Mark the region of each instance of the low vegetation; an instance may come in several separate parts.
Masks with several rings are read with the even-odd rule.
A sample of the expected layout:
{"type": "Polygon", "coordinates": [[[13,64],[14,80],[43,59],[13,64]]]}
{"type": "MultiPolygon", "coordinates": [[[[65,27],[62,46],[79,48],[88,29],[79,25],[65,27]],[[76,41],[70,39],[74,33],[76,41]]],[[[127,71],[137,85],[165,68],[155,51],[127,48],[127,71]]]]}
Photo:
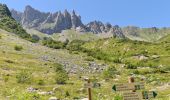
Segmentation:
{"type": "Polygon", "coordinates": [[[16,45],[15,45],[14,49],[17,51],[20,51],[24,48],[22,46],[16,45]]]}
{"type": "Polygon", "coordinates": [[[45,46],[50,47],[48,48],[60,49],[64,49],[67,44],[60,41],[56,41],[51,38],[46,37],[42,40],[42,44],[45,46]]]}
{"type": "Polygon", "coordinates": [[[21,84],[25,83],[30,84],[32,82],[32,78],[31,73],[25,70],[23,70],[17,74],[16,77],[18,83],[23,83],[21,84]]]}
{"type": "Polygon", "coordinates": [[[56,73],[55,78],[57,84],[65,84],[68,79],[69,78],[67,73],[61,64],[56,63],[55,62],[54,67],[56,73]]]}

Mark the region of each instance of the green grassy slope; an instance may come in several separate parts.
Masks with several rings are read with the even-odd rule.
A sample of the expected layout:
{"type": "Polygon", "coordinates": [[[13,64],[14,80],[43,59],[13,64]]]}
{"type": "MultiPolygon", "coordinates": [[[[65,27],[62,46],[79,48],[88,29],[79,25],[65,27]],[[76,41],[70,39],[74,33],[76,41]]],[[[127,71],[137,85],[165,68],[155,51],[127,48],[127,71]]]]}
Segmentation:
{"type": "Polygon", "coordinates": [[[164,37],[169,34],[170,34],[170,29],[168,28],[137,28],[131,29],[134,27],[130,27],[132,28],[128,30],[127,26],[126,28],[123,28],[124,31],[126,36],[130,39],[135,40],[145,41],[149,42],[153,42],[157,41],[163,37],[164,37]]]}
{"type": "MultiPolygon", "coordinates": [[[[73,100],[73,98],[82,98],[87,96],[87,92],[77,92],[82,88],[85,81],[80,78],[80,76],[86,76],[86,74],[82,74],[70,75],[69,81],[64,85],[59,85],[55,84],[54,78],[55,74],[52,64],[57,62],[63,64],[63,62],[69,63],[70,66],[86,67],[88,65],[88,61],[85,61],[86,53],[71,54],[66,50],[60,50],[50,49],[41,45],[32,43],[25,40],[21,39],[14,34],[6,32],[7,31],[0,30],[0,37],[1,35],[0,42],[0,69],[1,75],[0,86],[2,87],[0,90],[0,98],[4,99],[9,98],[12,100],[16,99],[19,100],[31,100],[36,97],[39,100],[47,100],[50,96],[55,96],[62,99],[66,98],[69,100],[73,100]],[[22,84],[17,82],[16,77],[22,70],[27,70],[25,71],[31,73],[31,83],[26,83],[22,84]],[[59,90],[53,95],[40,95],[36,93],[30,93],[25,89],[32,87],[40,89],[42,91],[51,91],[56,86],[59,90]],[[23,47],[23,50],[17,52],[14,48],[16,44],[23,47]],[[44,85],[38,85],[39,81],[43,79],[44,85]],[[67,91],[69,92],[70,96],[66,96],[67,91]],[[47,57],[49,59],[44,59],[47,57]]],[[[138,59],[133,58],[133,54],[140,54],[144,53],[144,55],[148,55],[149,59],[145,63],[154,62],[155,65],[159,65],[162,64],[162,66],[168,68],[167,63],[169,55],[169,50],[162,49],[162,51],[157,49],[165,47],[170,45],[166,44],[155,44],[139,42],[135,42],[128,40],[124,41],[115,39],[111,38],[113,39],[108,39],[100,40],[93,42],[86,43],[86,44],[82,46],[88,50],[93,50],[100,49],[100,53],[105,55],[102,55],[104,59],[106,64],[115,65],[120,74],[114,76],[116,77],[105,82],[103,77],[102,79],[102,73],[97,74],[89,74],[90,77],[96,81],[101,83],[101,88],[93,88],[92,91],[94,100],[98,100],[100,98],[111,100],[116,94],[112,92],[111,86],[115,83],[127,82],[127,79],[130,73],[135,73],[137,77],[137,81],[139,81],[139,77],[143,76],[147,77],[146,82],[146,89],[156,89],[159,94],[158,98],[163,98],[157,100],[165,100],[170,92],[170,87],[166,86],[169,81],[169,73],[163,73],[164,69],[156,70],[154,66],[145,69],[145,66],[138,66],[141,68],[133,69],[129,69],[121,67],[124,62],[129,60],[129,63],[138,62],[138,59]],[[153,55],[159,55],[160,57],[153,60],[149,57],[153,55]],[[121,62],[117,62],[114,58],[121,57],[123,60],[121,62]],[[147,48],[148,53],[144,52],[147,48]],[[133,62],[130,62],[132,58],[133,62]]],[[[102,59],[98,62],[103,62],[102,59]]],[[[100,56],[98,53],[98,57],[100,58],[100,56]]]]}
{"type": "Polygon", "coordinates": [[[82,58],[77,55],[71,55],[65,50],[58,50],[50,49],[46,47],[44,47],[38,44],[34,44],[25,40],[21,39],[14,34],[6,32],[7,31],[0,30],[0,37],[1,35],[0,44],[0,72],[1,74],[0,79],[1,77],[0,84],[1,87],[0,92],[0,96],[1,100],[5,100],[7,97],[11,100],[33,100],[34,96],[38,96],[38,100],[47,100],[51,95],[44,96],[36,94],[37,93],[28,93],[26,89],[26,88],[33,87],[41,89],[43,91],[50,91],[55,87],[57,87],[63,91],[63,94],[59,93],[62,91],[57,91],[55,95],[59,98],[64,98],[65,96],[65,92],[68,91],[71,93],[69,98],[72,98],[79,95],[76,92],[78,88],[81,88],[82,82],[76,78],[72,80],[72,78],[68,83],[75,81],[75,84],[71,85],[70,84],[64,85],[56,85],[54,80],[55,73],[53,68],[52,67],[53,63],[58,63],[56,62],[63,64],[62,62],[66,62],[70,64],[70,66],[73,66],[73,64],[79,66],[84,63],[82,58]],[[17,83],[16,79],[16,75],[22,71],[22,70],[26,70],[26,72],[30,72],[32,76],[31,83],[27,84],[23,84],[17,83]],[[24,50],[18,51],[17,51],[13,48],[17,45],[22,46],[24,50]],[[43,85],[38,85],[39,80],[43,80],[45,84],[43,85]]]}
{"type": "MultiPolygon", "coordinates": [[[[130,62],[135,64],[135,62],[138,64],[142,64],[137,66],[157,66],[161,65],[165,66],[169,66],[168,62],[166,61],[169,59],[170,55],[170,47],[169,43],[151,43],[135,41],[127,40],[120,40],[112,38],[109,39],[101,40],[99,40],[94,42],[86,43],[83,47],[88,50],[93,51],[100,51],[104,55],[107,57],[101,57],[102,60],[114,62],[114,60],[120,59],[120,64],[121,62],[123,63],[130,62]],[[145,60],[141,60],[137,58],[137,56],[140,57],[140,56],[148,59],[145,60]],[[155,58],[154,60],[154,56],[158,56],[158,58],[155,58]]],[[[102,56],[102,54],[95,57],[97,57],[100,59],[100,56],[102,56]]],[[[168,39],[167,41],[169,41],[168,39]]]]}
{"type": "Polygon", "coordinates": [[[170,86],[166,85],[170,82],[170,67],[169,63],[170,57],[170,38],[168,37],[162,39],[162,41],[166,41],[167,42],[153,43],[141,42],[137,41],[125,40],[121,40],[113,38],[107,39],[98,40],[93,42],[85,43],[82,47],[80,51],[87,53],[87,55],[91,56],[95,58],[107,62],[105,63],[113,64],[115,65],[117,70],[121,70],[121,76],[128,76],[128,75],[133,73],[136,77],[142,77],[140,76],[146,77],[147,88],[153,89],[157,90],[160,95],[159,94],[158,98],[166,97],[163,99],[159,99],[162,100],[168,100],[168,94],[170,94],[170,86]]]}
{"type": "Polygon", "coordinates": [[[59,41],[65,41],[67,39],[70,41],[76,40],[91,41],[100,39],[105,38],[112,37],[112,35],[110,34],[106,34],[108,35],[104,34],[95,34],[88,32],[90,33],[85,33],[75,32],[77,31],[71,29],[69,30],[65,30],[61,32],[63,33],[55,33],[51,35],[45,34],[33,29],[26,29],[27,32],[32,35],[36,35],[40,37],[42,39],[44,37],[50,37],[54,40],[59,41]]]}

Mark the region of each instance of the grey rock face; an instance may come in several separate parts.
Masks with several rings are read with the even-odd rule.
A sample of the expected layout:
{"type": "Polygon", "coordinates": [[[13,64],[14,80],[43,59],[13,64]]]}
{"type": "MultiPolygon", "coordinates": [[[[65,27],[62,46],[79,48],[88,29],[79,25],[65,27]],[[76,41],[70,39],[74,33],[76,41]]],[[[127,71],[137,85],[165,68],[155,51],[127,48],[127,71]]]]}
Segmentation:
{"type": "Polygon", "coordinates": [[[22,19],[23,13],[17,11],[13,9],[12,8],[11,13],[13,18],[18,22],[20,22],[22,19]]]}
{"type": "MultiPolygon", "coordinates": [[[[65,21],[64,22],[67,29],[71,28],[72,26],[72,22],[70,13],[66,10],[65,9],[64,15],[65,21]]],[[[79,26],[79,25],[78,24],[78,26],[79,26]]]]}
{"type": "Polygon", "coordinates": [[[117,25],[116,25],[112,27],[110,31],[110,33],[114,34],[113,35],[113,37],[121,38],[125,38],[125,37],[121,28],[117,25]]]}
{"type": "Polygon", "coordinates": [[[36,10],[30,6],[26,6],[25,11],[23,13],[15,11],[16,10],[11,10],[13,18],[15,19],[22,24],[22,26],[26,27],[27,28],[33,28],[41,32],[49,34],[58,33],[62,31],[63,30],[72,28],[76,29],[78,27],[84,26],[83,25],[81,21],[81,17],[75,14],[75,11],[73,11],[72,15],[66,10],[65,9],[64,13],[59,12],[61,11],[54,13],[47,13],[41,12],[37,10],[36,10]]]}
{"type": "Polygon", "coordinates": [[[95,21],[93,22],[89,22],[91,23],[87,24],[87,26],[91,32],[98,34],[96,33],[102,33],[105,29],[105,27],[103,23],[99,21],[95,21]]]}
{"type": "Polygon", "coordinates": [[[28,28],[32,28],[37,27],[46,19],[49,14],[50,13],[43,13],[37,10],[36,10],[30,6],[26,6],[25,10],[23,14],[22,19],[20,23],[24,26],[28,28]]]}
{"type": "Polygon", "coordinates": [[[71,16],[72,28],[74,28],[75,30],[76,27],[83,26],[82,22],[81,21],[81,17],[76,15],[74,9],[71,16]]]}
{"type": "Polygon", "coordinates": [[[87,26],[90,30],[92,32],[97,34],[100,33],[109,33],[113,34],[113,37],[124,38],[125,38],[125,37],[122,30],[118,25],[112,26],[112,25],[108,23],[104,25],[102,22],[98,21],[93,21],[95,22],[89,22],[91,23],[87,24],[87,26]]]}

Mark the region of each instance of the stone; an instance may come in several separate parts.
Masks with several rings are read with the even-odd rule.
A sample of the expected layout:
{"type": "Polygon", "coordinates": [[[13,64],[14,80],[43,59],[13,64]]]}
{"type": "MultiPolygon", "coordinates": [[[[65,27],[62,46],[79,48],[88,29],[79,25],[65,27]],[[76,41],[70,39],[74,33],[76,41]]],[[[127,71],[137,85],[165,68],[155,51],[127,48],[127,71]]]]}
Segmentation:
{"type": "Polygon", "coordinates": [[[31,87],[27,88],[27,91],[31,93],[33,92],[37,92],[39,90],[36,88],[31,87]]]}
{"type": "Polygon", "coordinates": [[[49,100],[60,100],[58,98],[54,97],[50,97],[49,100]]]}
{"type": "Polygon", "coordinates": [[[83,100],[90,100],[87,98],[82,98],[84,99],[80,99],[83,100]]]}

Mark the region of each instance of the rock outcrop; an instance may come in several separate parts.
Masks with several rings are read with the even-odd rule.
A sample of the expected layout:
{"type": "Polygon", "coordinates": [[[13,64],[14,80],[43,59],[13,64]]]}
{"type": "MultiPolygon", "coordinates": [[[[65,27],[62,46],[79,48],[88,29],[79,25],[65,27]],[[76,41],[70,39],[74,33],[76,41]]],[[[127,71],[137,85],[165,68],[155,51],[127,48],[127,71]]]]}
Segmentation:
{"type": "Polygon", "coordinates": [[[117,25],[113,26],[109,23],[103,24],[103,23],[99,21],[95,21],[93,22],[89,22],[91,23],[87,24],[87,29],[88,27],[90,31],[97,34],[100,33],[109,33],[113,34],[113,37],[124,38],[125,38],[125,37],[121,28],[117,25]]]}

